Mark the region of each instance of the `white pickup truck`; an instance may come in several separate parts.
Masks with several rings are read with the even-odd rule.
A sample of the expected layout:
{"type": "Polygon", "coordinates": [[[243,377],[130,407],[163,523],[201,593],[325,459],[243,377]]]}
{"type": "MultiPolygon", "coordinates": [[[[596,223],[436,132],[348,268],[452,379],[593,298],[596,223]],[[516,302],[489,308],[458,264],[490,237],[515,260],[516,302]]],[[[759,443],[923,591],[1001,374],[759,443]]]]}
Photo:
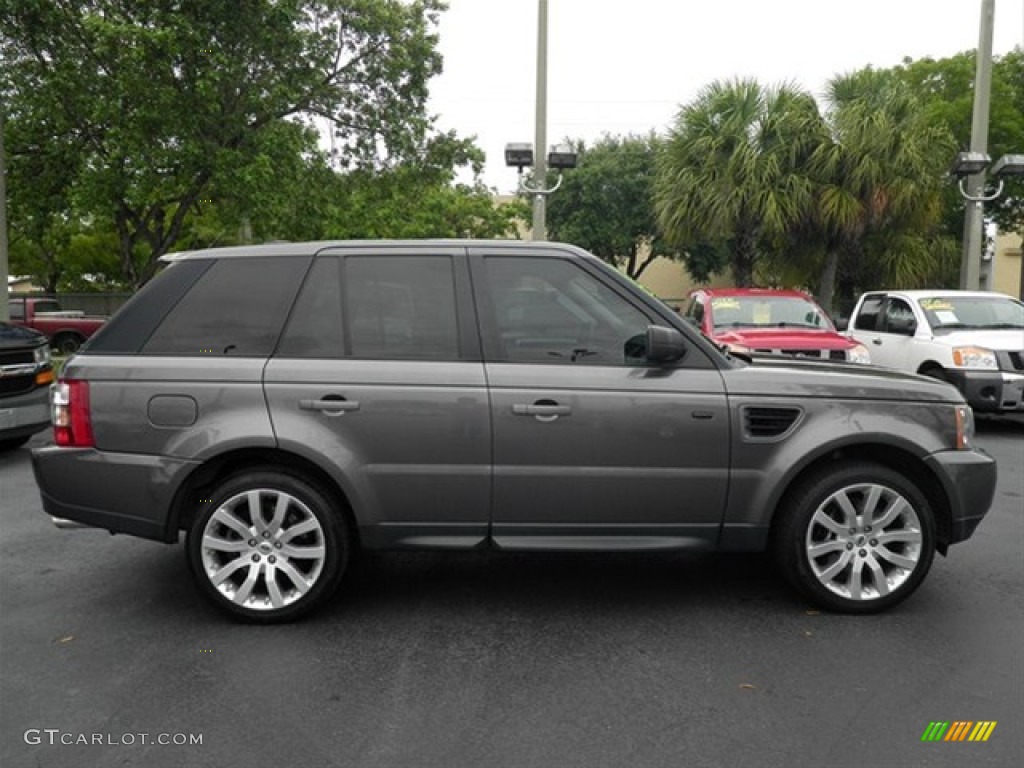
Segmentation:
{"type": "Polygon", "coordinates": [[[911,291],[880,291],[862,294],[849,319],[847,335],[869,348],[873,364],[943,379],[956,386],[975,410],[991,412],[1024,411],[1024,303],[1001,293],[945,290],[915,290],[911,291]]]}

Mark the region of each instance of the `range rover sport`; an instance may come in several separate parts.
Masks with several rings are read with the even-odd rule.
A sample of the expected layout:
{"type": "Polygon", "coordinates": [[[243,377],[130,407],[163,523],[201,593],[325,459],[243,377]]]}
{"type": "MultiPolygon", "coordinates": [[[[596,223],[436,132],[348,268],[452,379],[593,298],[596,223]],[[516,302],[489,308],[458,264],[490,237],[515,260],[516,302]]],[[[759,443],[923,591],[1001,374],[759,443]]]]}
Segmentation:
{"type": "Polygon", "coordinates": [[[165,269],[117,313],[65,367],[51,394],[55,444],[32,451],[45,511],[56,519],[173,544],[184,531],[186,556],[201,591],[222,609],[251,621],[290,620],[322,604],[334,592],[355,549],[630,550],[771,551],[785,576],[809,601],[829,609],[854,613],[877,612],[903,600],[921,584],[937,551],[970,537],[992,503],[996,463],[974,447],[972,411],[949,384],[901,373],[809,360],[742,360],[725,355],[683,319],[599,260],[570,245],[504,241],[298,242],[167,255],[165,269]]]}

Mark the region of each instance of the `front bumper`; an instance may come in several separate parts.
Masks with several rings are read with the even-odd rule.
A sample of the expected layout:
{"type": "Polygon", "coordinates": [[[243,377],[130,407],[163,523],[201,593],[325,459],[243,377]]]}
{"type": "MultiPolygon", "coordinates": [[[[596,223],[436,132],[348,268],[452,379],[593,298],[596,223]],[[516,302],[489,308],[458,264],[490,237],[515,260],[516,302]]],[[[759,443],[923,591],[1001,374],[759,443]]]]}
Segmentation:
{"type": "Polygon", "coordinates": [[[997,466],[994,458],[979,451],[942,451],[926,458],[925,462],[939,479],[950,507],[949,535],[939,542],[946,545],[963,541],[969,538],[990,509],[994,496],[997,478],[997,466]]]}
{"type": "Polygon", "coordinates": [[[980,412],[1007,412],[1024,411],[1024,375],[1005,371],[961,371],[953,369],[945,371],[950,381],[957,387],[974,410],[980,412]]]}
{"type": "Polygon", "coordinates": [[[40,489],[44,511],[52,517],[107,530],[165,542],[174,542],[177,537],[177,530],[169,530],[168,519],[174,494],[196,463],[167,457],[99,451],[91,448],[69,448],[49,446],[33,450],[32,459],[35,478],[40,489]]]}
{"type": "Polygon", "coordinates": [[[50,414],[48,396],[49,389],[45,385],[26,393],[10,397],[0,398],[0,440],[14,439],[39,432],[50,426],[50,414]]]}

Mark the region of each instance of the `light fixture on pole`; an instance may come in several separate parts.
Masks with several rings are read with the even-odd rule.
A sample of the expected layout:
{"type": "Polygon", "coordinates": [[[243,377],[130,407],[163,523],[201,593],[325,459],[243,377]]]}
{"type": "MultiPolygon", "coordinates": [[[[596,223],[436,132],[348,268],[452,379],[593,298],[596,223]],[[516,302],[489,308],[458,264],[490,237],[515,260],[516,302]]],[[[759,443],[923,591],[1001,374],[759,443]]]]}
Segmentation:
{"type": "MultiPolygon", "coordinates": [[[[1005,179],[1012,177],[1024,177],[1024,154],[1005,154],[992,165],[992,177],[999,183],[994,192],[986,193],[984,183],[984,174],[991,161],[986,153],[974,151],[959,152],[952,167],[952,173],[957,177],[960,194],[968,203],[965,219],[970,223],[974,218],[979,222],[978,229],[983,218],[983,204],[997,199],[1003,192],[1005,179]],[[974,182],[969,189],[964,183],[969,179],[974,182]]],[[[960,287],[967,290],[988,289],[990,268],[982,254],[983,250],[979,236],[977,244],[972,238],[965,239],[960,287]],[[985,285],[979,285],[982,273],[985,277],[985,285]]]]}
{"type": "Polygon", "coordinates": [[[535,166],[534,159],[533,145],[528,143],[508,143],[505,148],[505,160],[507,166],[516,168],[519,175],[518,189],[521,193],[533,196],[534,202],[534,224],[532,232],[532,240],[546,240],[546,221],[542,214],[538,223],[537,210],[544,211],[545,198],[559,189],[563,181],[562,171],[577,167],[578,155],[570,145],[552,146],[546,156],[536,164],[538,183],[533,185],[526,183],[522,176],[523,168],[535,166]],[[544,186],[544,180],[540,175],[541,166],[545,172],[549,168],[560,171],[555,185],[549,188],[544,186]]]}

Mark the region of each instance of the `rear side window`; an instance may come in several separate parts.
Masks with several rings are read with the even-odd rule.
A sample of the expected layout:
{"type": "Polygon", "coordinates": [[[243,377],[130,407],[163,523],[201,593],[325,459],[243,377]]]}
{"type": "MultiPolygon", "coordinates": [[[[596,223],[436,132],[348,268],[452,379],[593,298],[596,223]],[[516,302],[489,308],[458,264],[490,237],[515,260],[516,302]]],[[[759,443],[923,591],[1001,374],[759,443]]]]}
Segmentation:
{"type": "Polygon", "coordinates": [[[279,357],[332,359],[343,357],[344,345],[342,329],[342,309],[339,258],[335,256],[324,256],[318,258],[311,269],[292,311],[287,328],[276,353],[279,357]]]}
{"type": "Polygon", "coordinates": [[[161,355],[195,355],[270,356],[299,286],[311,261],[311,257],[267,257],[263,258],[225,258],[216,261],[167,315],[142,349],[144,354],[161,355]]]}
{"type": "Polygon", "coordinates": [[[878,318],[881,306],[884,299],[884,295],[871,295],[864,298],[856,318],[854,328],[860,330],[875,330],[877,326],[878,318]]]}
{"type": "Polygon", "coordinates": [[[344,261],[344,322],[349,356],[357,358],[454,360],[460,357],[453,263],[448,256],[349,256],[344,261]]]}

